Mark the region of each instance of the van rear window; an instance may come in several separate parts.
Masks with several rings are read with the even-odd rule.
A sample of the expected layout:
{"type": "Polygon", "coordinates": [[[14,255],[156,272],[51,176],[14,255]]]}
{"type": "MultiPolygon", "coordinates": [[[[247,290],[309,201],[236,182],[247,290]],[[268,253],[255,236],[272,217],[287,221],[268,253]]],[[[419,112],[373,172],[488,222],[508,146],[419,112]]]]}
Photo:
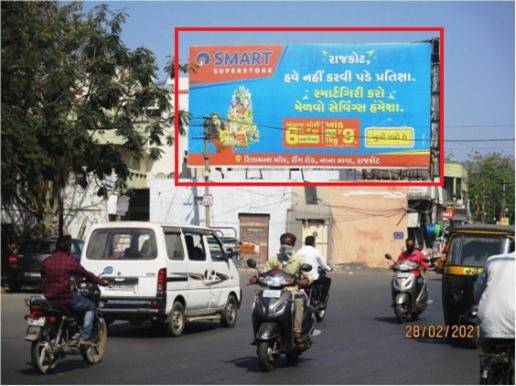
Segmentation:
{"type": "Polygon", "coordinates": [[[155,237],[153,231],[148,229],[128,228],[111,228],[109,229],[98,229],[93,232],[88,243],[86,254],[87,259],[108,260],[144,260],[155,259],[157,256],[157,250],[155,237]]]}

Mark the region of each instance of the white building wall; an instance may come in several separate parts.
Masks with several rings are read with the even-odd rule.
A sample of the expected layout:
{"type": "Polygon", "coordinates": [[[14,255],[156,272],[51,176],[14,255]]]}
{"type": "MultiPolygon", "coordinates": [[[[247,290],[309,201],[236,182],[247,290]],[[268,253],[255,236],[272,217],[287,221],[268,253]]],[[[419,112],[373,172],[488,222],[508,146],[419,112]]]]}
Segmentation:
{"type": "MultiPolygon", "coordinates": [[[[286,231],[287,210],[291,205],[292,189],[288,187],[210,187],[210,192],[213,196],[212,217],[212,227],[222,226],[235,228],[239,238],[239,213],[270,214],[269,228],[269,255],[273,255],[279,248],[279,236],[286,231]]],[[[150,180],[150,221],[178,223],[185,223],[194,225],[205,224],[205,210],[202,204],[202,197],[204,193],[204,187],[175,187],[172,179],[163,180],[150,180]],[[194,197],[201,197],[196,205],[194,197]]]]}

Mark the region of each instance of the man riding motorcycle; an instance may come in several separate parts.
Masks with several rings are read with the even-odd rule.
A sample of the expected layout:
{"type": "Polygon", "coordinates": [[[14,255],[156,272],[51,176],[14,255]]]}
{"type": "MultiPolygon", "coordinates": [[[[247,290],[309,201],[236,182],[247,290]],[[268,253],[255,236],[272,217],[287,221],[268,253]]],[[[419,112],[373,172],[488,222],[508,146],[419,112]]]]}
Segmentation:
{"type": "MultiPolygon", "coordinates": [[[[421,289],[424,283],[424,279],[422,275],[422,271],[427,270],[428,266],[426,262],[426,258],[422,252],[415,248],[414,240],[407,238],[406,241],[406,251],[400,254],[397,260],[397,264],[405,260],[417,263],[419,265],[418,268],[411,271],[416,277],[418,289],[421,289]]],[[[391,268],[395,266],[393,265],[391,268]]]]}
{"type": "MultiPolygon", "coordinates": [[[[310,274],[302,271],[303,259],[297,255],[293,256],[293,250],[296,240],[295,234],[285,233],[280,236],[280,242],[281,246],[277,256],[268,261],[263,271],[268,271],[279,267],[290,275],[301,274],[304,276],[298,281],[298,286],[293,286],[288,289],[295,294],[299,293],[299,288],[308,287],[313,281],[313,280],[310,274]]],[[[294,301],[294,336],[295,342],[298,347],[303,348],[304,344],[302,337],[303,304],[303,299],[296,297],[294,301]]],[[[250,278],[250,284],[256,284],[259,279],[255,276],[250,278]]]]}
{"type": "MultiPolygon", "coordinates": [[[[315,249],[315,237],[311,236],[307,236],[305,239],[305,244],[301,249],[297,251],[296,255],[301,257],[304,263],[313,266],[310,274],[313,280],[312,288],[319,286],[321,289],[321,299],[319,299],[322,303],[327,297],[331,284],[331,279],[324,275],[319,275],[319,270],[326,271],[328,272],[333,270],[326,262],[326,260],[319,250],[315,249]]],[[[320,306],[325,308],[325,303],[320,306]]]]}
{"type": "Polygon", "coordinates": [[[55,252],[49,257],[44,260],[42,264],[43,294],[47,300],[54,301],[79,313],[84,313],[84,317],[83,328],[81,329],[79,345],[83,346],[87,346],[91,337],[95,315],[95,305],[88,299],[78,294],[73,293],[71,287],[71,276],[81,276],[94,283],[104,286],[108,284],[107,280],[96,276],[92,273],[87,271],[74,259],[70,256],[71,244],[71,238],[68,236],[60,236],[57,241],[55,252]]]}
{"type": "Polygon", "coordinates": [[[487,259],[482,272],[476,282],[474,292],[475,303],[478,304],[478,317],[480,320],[480,345],[483,352],[487,353],[496,351],[496,347],[506,345],[514,347],[515,331],[515,255],[514,251],[507,254],[491,256],[487,259]]]}

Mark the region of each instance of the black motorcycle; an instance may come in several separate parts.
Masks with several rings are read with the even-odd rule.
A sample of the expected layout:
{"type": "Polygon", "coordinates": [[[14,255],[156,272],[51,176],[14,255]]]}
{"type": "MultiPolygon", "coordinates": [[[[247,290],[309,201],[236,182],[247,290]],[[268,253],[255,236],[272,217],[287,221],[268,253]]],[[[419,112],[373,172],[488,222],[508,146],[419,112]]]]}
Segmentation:
{"type": "MultiPolygon", "coordinates": [[[[323,321],[325,317],[328,303],[329,299],[329,291],[324,297],[324,292],[322,286],[313,284],[309,292],[310,298],[310,303],[314,309],[315,315],[318,322],[323,321]]],[[[320,267],[318,269],[319,277],[326,277],[327,273],[325,270],[320,267]]]]}
{"type": "MultiPolygon", "coordinates": [[[[302,289],[296,296],[287,287],[296,285],[300,275],[291,275],[278,268],[258,275],[258,283],[261,287],[255,298],[252,317],[254,337],[253,344],[257,346],[257,353],[260,367],[262,371],[271,371],[275,368],[281,354],[285,354],[288,364],[296,363],[299,355],[311,347],[312,337],[318,335],[319,331],[315,330],[316,320],[315,312],[310,304],[309,298],[302,289]],[[294,338],[294,296],[302,297],[304,304],[304,310],[302,328],[303,347],[296,345],[294,338]]],[[[249,267],[256,268],[256,262],[250,258],[247,262],[249,267]]],[[[305,272],[310,272],[311,266],[305,263],[301,269],[305,272]]]]}
{"type": "MultiPolygon", "coordinates": [[[[76,314],[71,310],[57,302],[49,301],[41,296],[33,296],[25,301],[31,313],[25,317],[27,323],[26,340],[31,342],[31,360],[33,365],[39,373],[46,374],[55,368],[59,360],[63,359],[68,354],[80,354],[87,364],[96,364],[102,360],[107,340],[107,327],[102,315],[99,311],[98,307],[100,296],[100,290],[98,285],[84,281],[77,283],[74,280],[73,285],[75,292],[91,300],[97,308],[90,346],[79,346],[79,335],[83,320],[83,315],[76,314]]],[[[112,267],[108,267],[100,275],[112,273],[112,267]]]]}
{"type": "Polygon", "coordinates": [[[514,341],[513,339],[508,342],[504,342],[493,348],[494,353],[486,353],[484,352],[480,354],[480,370],[481,374],[480,379],[480,384],[485,385],[515,385],[515,379],[514,377],[515,373],[514,360],[515,356],[514,341]]]}
{"type": "MultiPolygon", "coordinates": [[[[515,353],[514,346],[514,340],[510,339],[505,340],[501,339],[495,346],[490,346],[488,353],[483,349],[480,355],[480,385],[513,385],[515,381],[514,378],[515,371],[514,362],[515,353]]],[[[461,324],[468,325],[479,326],[480,322],[478,315],[478,306],[472,306],[461,319],[461,324]]]]}

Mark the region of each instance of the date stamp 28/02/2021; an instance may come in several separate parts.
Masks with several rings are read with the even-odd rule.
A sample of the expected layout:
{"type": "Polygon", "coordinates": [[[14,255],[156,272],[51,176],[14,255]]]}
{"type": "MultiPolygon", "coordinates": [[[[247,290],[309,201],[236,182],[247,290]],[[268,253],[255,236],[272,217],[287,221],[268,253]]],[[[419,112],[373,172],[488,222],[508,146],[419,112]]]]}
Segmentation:
{"type": "Polygon", "coordinates": [[[479,338],[480,332],[480,326],[476,325],[456,325],[434,324],[410,324],[404,326],[404,338],[409,339],[475,339],[479,338]]]}

